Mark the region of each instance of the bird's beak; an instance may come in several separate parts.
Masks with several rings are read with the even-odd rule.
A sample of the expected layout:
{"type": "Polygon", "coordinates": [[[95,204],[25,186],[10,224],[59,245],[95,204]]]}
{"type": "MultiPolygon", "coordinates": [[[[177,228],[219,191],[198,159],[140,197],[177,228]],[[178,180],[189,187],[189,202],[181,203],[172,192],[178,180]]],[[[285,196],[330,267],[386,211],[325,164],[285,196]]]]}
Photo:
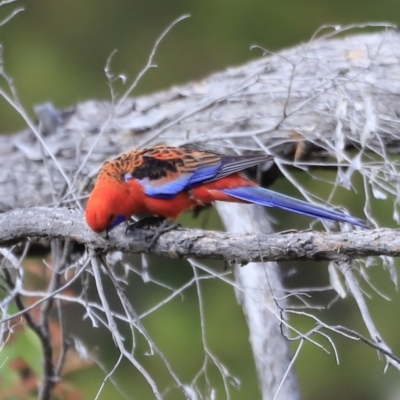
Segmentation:
{"type": "Polygon", "coordinates": [[[100,237],[102,237],[104,239],[108,239],[108,233],[107,229],[104,229],[104,230],[98,233],[100,237]]]}

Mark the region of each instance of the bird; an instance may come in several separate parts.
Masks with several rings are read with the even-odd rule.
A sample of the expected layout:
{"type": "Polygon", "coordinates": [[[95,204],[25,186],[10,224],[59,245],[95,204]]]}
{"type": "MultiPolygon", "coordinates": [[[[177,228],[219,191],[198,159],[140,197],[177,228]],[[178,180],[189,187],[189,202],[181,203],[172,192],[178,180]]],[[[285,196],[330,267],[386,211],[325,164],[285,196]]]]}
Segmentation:
{"type": "Polygon", "coordinates": [[[272,156],[264,154],[238,155],[226,155],[206,150],[184,146],[180,147],[164,145],[128,151],[113,159],[106,161],[100,169],[96,182],[87,202],[85,217],[88,226],[95,232],[106,238],[111,230],[124,221],[129,221],[132,216],[149,216],[156,219],[174,221],[185,211],[217,201],[249,203],[278,208],[315,218],[341,222],[364,228],[368,227],[362,219],[319,205],[300,200],[262,187],[243,175],[242,170],[273,160],[272,156]]]}

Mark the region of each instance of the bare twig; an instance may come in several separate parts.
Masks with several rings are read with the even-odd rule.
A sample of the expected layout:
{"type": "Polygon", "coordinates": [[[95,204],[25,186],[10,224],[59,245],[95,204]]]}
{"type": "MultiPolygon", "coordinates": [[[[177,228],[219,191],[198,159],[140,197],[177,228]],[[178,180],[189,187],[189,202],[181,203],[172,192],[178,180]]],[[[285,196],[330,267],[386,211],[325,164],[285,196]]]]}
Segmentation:
{"type": "Polygon", "coordinates": [[[131,353],[126,350],[123,341],[123,339],[117,327],[113,314],[111,310],[105,293],[103,287],[100,271],[100,265],[96,256],[91,256],[92,267],[98,292],[107,320],[107,326],[112,334],[115,343],[122,355],[129,360],[132,364],[142,375],[148,383],[152,390],[157,400],[164,400],[155,382],[149,373],[138,361],[131,353]]]}
{"type": "Polygon", "coordinates": [[[391,365],[400,371],[400,366],[399,357],[395,358],[392,356],[392,352],[388,345],[386,344],[374,323],[370,312],[365,300],[364,296],[354,275],[351,261],[347,262],[343,261],[337,263],[340,270],[345,278],[350,291],[354,297],[361,314],[364,322],[372,339],[372,342],[381,348],[385,350],[385,355],[387,363],[391,365]]]}
{"type": "Polygon", "coordinates": [[[183,384],[174,370],[168,359],[160,349],[151,337],[143,325],[139,316],[133,308],[122,289],[119,283],[110,269],[107,269],[108,275],[111,280],[120,300],[125,312],[125,314],[129,319],[130,327],[131,325],[133,347],[132,352],[134,351],[134,345],[135,341],[134,337],[133,328],[134,327],[143,335],[147,342],[152,352],[158,354],[161,359],[166,367],[169,373],[174,380],[176,384],[181,390],[184,395],[189,399],[186,388],[183,384]]]}
{"type": "MultiPolygon", "coordinates": [[[[49,299],[54,297],[58,294],[72,285],[81,275],[85,270],[90,261],[89,257],[76,273],[73,278],[72,278],[65,284],[58,289],[53,291],[51,294],[44,295],[44,296],[29,306],[26,306],[18,312],[11,315],[5,316],[0,320],[0,324],[5,323],[17,317],[22,316],[30,311],[39,305],[43,304],[45,302],[49,299]]],[[[23,292],[22,290],[18,290],[18,294],[23,292]]]]}
{"type": "MultiPolygon", "coordinates": [[[[16,15],[21,12],[25,10],[23,7],[19,7],[15,9],[10,13],[10,14],[1,21],[0,22],[0,27],[4,25],[8,22],[16,15]]],[[[0,3],[0,7],[6,5],[6,4],[10,4],[13,0],[11,0],[7,2],[5,1],[3,1],[0,3]]]]}
{"type": "Polygon", "coordinates": [[[166,37],[173,27],[183,20],[188,18],[191,16],[187,14],[180,17],[174,20],[162,33],[157,39],[152,49],[146,64],[144,68],[139,72],[134,81],[119,100],[116,106],[117,110],[121,105],[127,98],[132,92],[145,74],[146,74],[149,69],[156,67],[157,66],[153,64],[153,60],[159,46],[163,39],[166,37]]]}

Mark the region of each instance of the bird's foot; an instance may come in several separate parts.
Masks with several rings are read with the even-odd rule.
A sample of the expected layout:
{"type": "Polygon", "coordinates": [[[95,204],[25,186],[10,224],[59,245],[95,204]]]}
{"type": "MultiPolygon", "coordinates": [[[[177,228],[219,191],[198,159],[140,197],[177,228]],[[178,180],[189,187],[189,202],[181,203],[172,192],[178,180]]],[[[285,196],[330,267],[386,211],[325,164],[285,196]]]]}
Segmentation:
{"type": "Polygon", "coordinates": [[[180,224],[174,223],[169,220],[162,217],[156,217],[152,216],[150,217],[146,217],[134,223],[129,225],[126,230],[126,235],[128,235],[136,229],[146,229],[152,231],[151,238],[150,242],[148,246],[149,252],[154,245],[162,234],[170,231],[180,226],[180,224]]]}
{"type": "Polygon", "coordinates": [[[149,247],[149,252],[151,249],[157,241],[160,236],[165,233],[175,229],[181,226],[180,224],[172,222],[169,220],[165,219],[155,230],[150,242],[149,247]]]}
{"type": "Polygon", "coordinates": [[[153,226],[157,226],[165,221],[165,217],[147,216],[139,220],[129,224],[126,229],[126,235],[127,235],[131,232],[132,232],[136,229],[151,229],[155,227],[153,226]]]}

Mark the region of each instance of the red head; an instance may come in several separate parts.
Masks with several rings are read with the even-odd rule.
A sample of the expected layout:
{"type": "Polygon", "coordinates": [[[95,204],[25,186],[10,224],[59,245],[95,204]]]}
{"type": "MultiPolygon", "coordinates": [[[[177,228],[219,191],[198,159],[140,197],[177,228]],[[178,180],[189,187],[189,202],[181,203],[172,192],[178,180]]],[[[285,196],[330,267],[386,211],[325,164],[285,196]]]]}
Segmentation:
{"type": "Polygon", "coordinates": [[[90,228],[97,233],[106,233],[120,223],[129,218],[134,213],[130,199],[130,187],[124,183],[116,182],[110,180],[105,182],[101,181],[97,183],[90,196],[86,207],[86,211],[85,215],[86,221],[90,228]]]}

